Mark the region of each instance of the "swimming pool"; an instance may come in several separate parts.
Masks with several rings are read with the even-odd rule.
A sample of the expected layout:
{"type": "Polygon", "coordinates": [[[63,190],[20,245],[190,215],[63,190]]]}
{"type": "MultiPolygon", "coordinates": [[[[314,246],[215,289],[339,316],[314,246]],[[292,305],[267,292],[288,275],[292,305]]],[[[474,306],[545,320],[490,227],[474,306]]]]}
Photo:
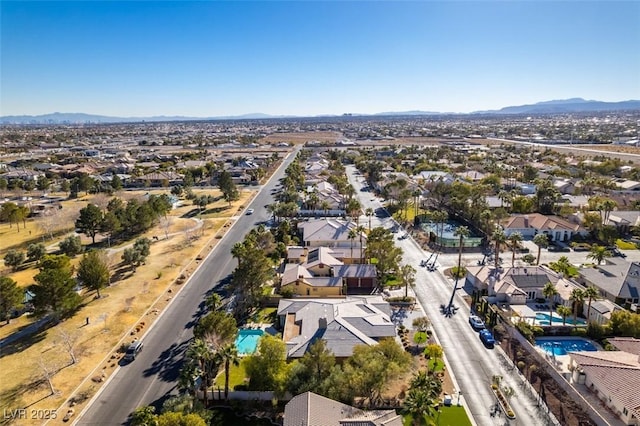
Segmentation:
{"type": "Polygon", "coordinates": [[[536,339],[535,345],[541,348],[551,355],[565,355],[569,352],[584,351],[597,351],[597,348],[590,341],[583,339],[536,339]]]}
{"type": "Polygon", "coordinates": [[[262,330],[240,329],[238,335],[235,341],[235,345],[240,355],[247,355],[251,354],[255,352],[260,338],[265,332],[262,330]]]}
{"type": "MultiPolygon", "coordinates": [[[[550,325],[549,314],[541,312],[536,312],[536,324],[541,325],[550,325]]],[[[551,322],[556,323],[558,325],[562,325],[563,321],[561,317],[553,315],[551,322]]],[[[565,324],[574,325],[573,318],[566,318],[565,324]]],[[[576,319],[576,323],[574,324],[581,325],[586,325],[585,321],[580,319],[576,319]]]]}

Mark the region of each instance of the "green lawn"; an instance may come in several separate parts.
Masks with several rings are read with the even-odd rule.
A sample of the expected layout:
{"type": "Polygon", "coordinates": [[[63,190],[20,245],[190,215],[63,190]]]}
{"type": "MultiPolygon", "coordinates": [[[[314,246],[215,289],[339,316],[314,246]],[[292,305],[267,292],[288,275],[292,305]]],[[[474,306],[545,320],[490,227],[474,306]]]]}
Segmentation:
{"type": "Polygon", "coordinates": [[[625,241],[620,239],[619,239],[617,240],[616,241],[616,245],[619,249],[624,250],[632,250],[637,248],[635,244],[630,242],[625,241]]]}
{"type": "MultiPolygon", "coordinates": [[[[471,423],[463,407],[453,405],[448,407],[440,406],[440,413],[435,415],[433,419],[428,419],[431,421],[423,422],[423,424],[431,424],[439,426],[471,426],[471,423]]],[[[413,419],[411,415],[403,415],[403,426],[413,426],[413,419]]]]}
{"type": "Polygon", "coordinates": [[[277,314],[277,308],[273,307],[267,307],[261,309],[255,313],[250,317],[249,322],[258,323],[265,323],[272,324],[275,322],[277,314]]]}
{"type": "MultiPolygon", "coordinates": [[[[231,390],[233,390],[235,386],[245,384],[245,379],[246,375],[244,365],[246,358],[241,358],[239,366],[232,365],[230,369],[229,388],[231,390]]],[[[224,389],[225,376],[224,373],[224,368],[222,368],[220,372],[216,378],[214,382],[214,388],[217,389],[217,388],[224,389]]]]}

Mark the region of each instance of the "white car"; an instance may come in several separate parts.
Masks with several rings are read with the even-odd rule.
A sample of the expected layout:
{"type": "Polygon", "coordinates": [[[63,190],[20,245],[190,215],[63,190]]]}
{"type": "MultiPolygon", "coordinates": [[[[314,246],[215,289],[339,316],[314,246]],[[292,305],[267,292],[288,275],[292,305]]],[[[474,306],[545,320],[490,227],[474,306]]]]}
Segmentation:
{"type": "Polygon", "coordinates": [[[254,213],[254,209],[251,208],[246,211],[246,215],[250,215],[254,213]]]}
{"type": "Polygon", "coordinates": [[[469,322],[473,329],[477,331],[485,329],[485,325],[481,318],[477,317],[479,316],[472,315],[469,318],[469,322]]]}

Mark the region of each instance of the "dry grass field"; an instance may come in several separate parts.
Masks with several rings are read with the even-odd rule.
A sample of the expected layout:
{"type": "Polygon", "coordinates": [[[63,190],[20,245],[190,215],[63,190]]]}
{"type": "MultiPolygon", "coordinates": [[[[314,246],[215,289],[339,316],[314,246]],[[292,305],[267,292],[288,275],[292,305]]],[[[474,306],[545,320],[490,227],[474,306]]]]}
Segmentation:
{"type": "MultiPolygon", "coordinates": [[[[57,419],[50,424],[63,424],[62,419],[70,408],[71,399],[75,401],[73,408],[76,414],[115,369],[122,354],[116,351],[120,346],[142,336],[181,285],[178,276],[190,276],[197,266],[196,257],[207,253],[216,245],[217,239],[232,222],[254,192],[243,191],[240,199],[230,207],[222,200],[212,203],[200,217],[187,218],[183,217],[197,208],[189,203],[172,211],[168,239],[159,225],[147,232],[146,237],[159,236],[151,245],[151,253],[146,262],[133,273],[126,272],[113,281],[111,286],[101,291],[102,297],[96,300],[94,291],[82,294],[85,305],[74,317],[46,330],[3,348],[0,357],[0,409],[5,411],[26,408],[28,417],[32,410],[57,410],[57,419]],[[71,343],[77,362],[73,364],[71,354],[66,348],[71,343]],[[53,394],[46,378],[50,378],[54,390],[53,394]]],[[[11,247],[24,247],[27,242],[42,241],[42,231],[35,222],[27,221],[27,230],[18,232],[4,223],[0,230],[0,257],[11,247]]],[[[0,339],[32,323],[32,319],[24,316],[0,327],[0,339]]],[[[33,282],[33,275],[38,272],[32,267],[21,271],[8,274],[22,286],[27,286],[33,282]]],[[[125,244],[110,249],[111,264],[116,270],[125,244]]],[[[89,196],[80,201],[65,201],[62,211],[77,203],[79,211],[88,202],[99,202],[89,196]]],[[[46,239],[45,244],[51,248],[68,234],[62,233],[52,241],[46,239]]],[[[42,424],[42,419],[20,419],[16,424],[42,424]]],[[[220,195],[217,190],[205,191],[214,196],[220,195]]],[[[141,195],[127,193],[127,197],[141,195]]],[[[5,418],[4,425],[12,422],[5,418]]],[[[84,244],[91,241],[83,239],[84,244]]],[[[74,261],[79,262],[80,255],[74,261]]]]}
{"type": "Polygon", "coordinates": [[[331,142],[335,142],[345,137],[341,132],[329,131],[318,131],[316,132],[284,133],[275,133],[261,138],[261,142],[272,144],[284,142],[295,144],[303,144],[309,141],[331,142]]]}

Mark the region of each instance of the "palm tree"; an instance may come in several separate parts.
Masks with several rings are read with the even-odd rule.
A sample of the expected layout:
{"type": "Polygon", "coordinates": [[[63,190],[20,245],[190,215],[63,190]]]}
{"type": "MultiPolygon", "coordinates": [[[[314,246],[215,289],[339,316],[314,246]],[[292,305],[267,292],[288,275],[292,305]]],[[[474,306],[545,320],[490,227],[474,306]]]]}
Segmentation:
{"type": "Polygon", "coordinates": [[[208,400],[207,391],[211,375],[213,371],[213,367],[214,353],[204,340],[200,339],[195,339],[191,345],[187,350],[186,357],[196,363],[197,367],[201,374],[201,390],[204,392],[203,403],[206,409],[208,400]]]}
{"type": "Polygon", "coordinates": [[[589,286],[584,290],[583,291],[584,297],[588,299],[588,306],[587,313],[586,317],[588,322],[590,321],[590,313],[592,300],[595,300],[599,298],[599,292],[597,288],[593,286],[589,286]]]}
{"type": "Polygon", "coordinates": [[[577,310],[579,305],[583,303],[584,299],[584,293],[582,289],[578,288],[574,288],[571,293],[570,296],[570,300],[571,300],[573,304],[572,308],[573,314],[573,321],[575,325],[577,322],[577,310]]]}
{"type": "Polygon", "coordinates": [[[357,232],[355,228],[350,228],[348,234],[348,238],[351,242],[350,249],[350,263],[354,263],[353,260],[353,247],[354,241],[357,235],[357,232]]]}
{"type": "Polygon", "coordinates": [[[553,305],[554,304],[553,300],[552,300],[554,296],[558,295],[559,293],[554,284],[550,282],[547,282],[543,288],[542,292],[545,297],[549,300],[550,305],[549,320],[550,324],[548,325],[552,325],[552,321],[553,305]]]}
{"type": "Polygon", "coordinates": [[[216,355],[220,363],[224,365],[225,380],[224,391],[225,400],[228,400],[229,379],[230,375],[230,367],[232,363],[235,367],[239,365],[240,359],[236,346],[232,343],[233,344],[228,344],[219,349],[216,355]]]}
{"type": "Polygon", "coordinates": [[[587,256],[587,259],[591,259],[597,262],[599,266],[605,258],[610,257],[611,253],[606,247],[597,245],[593,245],[590,250],[590,252],[587,256]]]}
{"type": "Polygon", "coordinates": [[[497,226],[493,233],[491,237],[495,244],[495,268],[497,269],[499,266],[499,261],[500,249],[501,245],[506,242],[506,236],[504,232],[500,226],[497,226]]]}
{"type": "Polygon", "coordinates": [[[435,400],[429,397],[429,392],[420,388],[409,390],[408,394],[404,401],[404,408],[412,417],[413,421],[413,425],[417,426],[426,425],[425,417],[432,417],[434,414],[434,406],[435,400]]]}
{"type": "Polygon", "coordinates": [[[510,234],[508,238],[509,243],[512,251],[512,267],[514,267],[515,259],[515,254],[520,245],[520,243],[523,239],[522,234],[519,232],[515,232],[511,234],[510,234]]]}
{"type": "Polygon", "coordinates": [[[366,209],[365,213],[368,218],[369,232],[371,231],[371,219],[374,213],[374,210],[370,207],[366,209]]]}
{"type": "Polygon", "coordinates": [[[358,226],[357,226],[356,230],[359,236],[360,250],[360,263],[364,263],[364,259],[363,238],[365,230],[364,226],[360,225],[358,226]]]}
{"type": "Polygon", "coordinates": [[[401,269],[402,282],[404,283],[405,287],[405,300],[408,296],[408,290],[409,286],[413,287],[415,284],[415,278],[416,270],[410,265],[403,265],[401,269]]]}
{"type": "Polygon", "coordinates": [[[572,314],[572,309],[567,306],[563,305],[559,305],[556,310],[558,314],[562,317],[563,321],[563,326],[566,325],[566,317],[572,314]]]}
{"type": "Polygon", "coordinates": [[[438,244],[440,248],[440,251],[442,251],[442,237],[444,230],[444,224],[448,218],[448,212],[440,210],[442,211],[434,211],[431,215],[432,219],[436,224],[436,229],[440,228],[438,239],[438,244]]]}
{"type": "Polygon", "coordinates": [[[461,270],[461,260],[464,244],[463,239],[469,236],[470,232],[466,226],[459,226],[454,233],[455,236],[459,236],[459,251],[457,271],[456,275],[453,289],[452,294],[447,307],[448,310],[451,309],[453,303],[453,299],[456,291],[459,278],[461,270]]]}
{"type": "Polygon", "coordinates": [[[536,265],[539,265],[541,252],[541,249],[544,248],[548,247],[549,243],[548,238],[546,234],[538,234],[534,236],[533,241],[538,247],[538,252],[537,256],[536,265]]]}
{"type": "Polygon", "coordinates": [[[321,209],[324,211],[324,216],[327,217],[328,213],[328,212],[331,207],[330,203],[326,200],[322,200],[320,204],[321,209]]]}

